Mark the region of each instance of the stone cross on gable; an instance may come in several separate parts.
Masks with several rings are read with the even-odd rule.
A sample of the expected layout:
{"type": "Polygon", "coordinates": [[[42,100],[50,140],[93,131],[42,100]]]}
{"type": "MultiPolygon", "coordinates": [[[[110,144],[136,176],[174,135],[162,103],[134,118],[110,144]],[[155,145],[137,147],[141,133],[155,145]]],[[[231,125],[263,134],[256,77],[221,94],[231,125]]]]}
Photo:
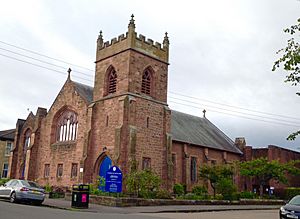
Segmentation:
{"type": "Polygon", "coordinates": [[[70,67],[67,72],[68,72],[68,80],[70,80],[70,77],[72,69],[70,67]]]}

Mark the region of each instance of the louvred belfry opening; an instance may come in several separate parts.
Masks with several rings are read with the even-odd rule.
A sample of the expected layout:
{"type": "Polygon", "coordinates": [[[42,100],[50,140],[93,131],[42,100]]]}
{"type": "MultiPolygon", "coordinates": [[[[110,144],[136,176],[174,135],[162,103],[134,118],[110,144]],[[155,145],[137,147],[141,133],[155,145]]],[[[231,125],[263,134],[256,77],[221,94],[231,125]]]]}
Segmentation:
{"type": "Polygon", "coordinates": [[[144,71],[142,79],[142,87],[141,92],[145,94],[150,95],[151,91],[151,74],[149,70],[145,70],[147,71],[144,71]]]}
{"type": "Polygon", "coordinates": [[[116,92],[117,80],[117,75],[115,70],[113,69],[112,69],[109,74],[108,77],[108,92],[109,94],[114,93],[116,92]]]}

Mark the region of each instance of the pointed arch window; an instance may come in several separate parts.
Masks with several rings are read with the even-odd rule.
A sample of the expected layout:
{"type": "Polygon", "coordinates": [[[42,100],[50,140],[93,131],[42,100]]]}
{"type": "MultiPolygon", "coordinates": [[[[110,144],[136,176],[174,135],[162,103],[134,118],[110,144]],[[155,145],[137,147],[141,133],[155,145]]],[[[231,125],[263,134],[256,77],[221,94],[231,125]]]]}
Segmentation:
{"type": "Polygon", "coordinates": [[[150,95],[151,93],[152,76],[152,75],[149,69],[146,69],[143,74],[142,79],[142,85],[141,92],[145,94],[150,95]]]}
{"type": "Polygon", "coordinates": [[[116,92],[117,84],[117,74],[114,68],[112,67],[109,72],[108,74],[107,81],[108,79],[107,83],[108,87],[107,85],[107,93],[110,94],[114,93],[116,92]]]}
{"type": "Polygon", "coordinates": [[[28,150],[26,149],[30,147],[31,143],[31,131],[29,128],[25,133],[24,149],[24,151],[28,150]]]}
{"type": "Polygon", "coordinates": [[[27,129],[24,135],[23,153],[23,162],[20,169],[21,173],[21,177],[23,180],[25,176],[26,164],[26,160],[27,150],[31,145],[31,130],[29,129],[27,129]]]}
{"type": "Polygon", "coordinates": [[[59,118],[57,124],[56,141],[59,142],[70,141],[74,141],[77,139],[78,129],[78,125],[77,114],[74,112],[70,111],[66,111],[62,113],[62,114],[59,118]]]}

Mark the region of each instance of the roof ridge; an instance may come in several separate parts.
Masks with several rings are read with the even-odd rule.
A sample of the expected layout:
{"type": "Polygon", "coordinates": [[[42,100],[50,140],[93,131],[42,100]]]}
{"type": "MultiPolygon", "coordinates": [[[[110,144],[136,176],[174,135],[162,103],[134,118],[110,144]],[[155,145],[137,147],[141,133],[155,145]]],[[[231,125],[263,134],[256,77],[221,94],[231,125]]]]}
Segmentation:
{"type": "Polygon", "coordinates": [[[180,113],[188,116],[197,118],[202,119],[208,119],[203,117],[190,114],[175,110],[173,110],[171,109],[172,112],[180,113]]]}
{"type": "Polygon", "coordinates": [[[89,85],[85,84],[75,81],[71,81],[71,82],[76,84],[79,85],[91,88],[92,89],[93,89],[95,88],[89,85]]]}
{"type": "Polygon", "coordinates": [[[0,132],[4,132],[15,131],[15,129],[8,129],[4,130],[0,130],[0,132]]]}

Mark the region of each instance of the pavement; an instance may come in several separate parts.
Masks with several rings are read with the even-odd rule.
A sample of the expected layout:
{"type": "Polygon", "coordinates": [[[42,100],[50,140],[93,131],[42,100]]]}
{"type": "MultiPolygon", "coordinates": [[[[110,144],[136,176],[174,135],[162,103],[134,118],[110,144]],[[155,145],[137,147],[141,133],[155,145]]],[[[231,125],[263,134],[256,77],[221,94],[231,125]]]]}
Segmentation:
{"type": "Polygon", "coordinates": [[[183,205],[149,206],[127,207],[113,207],[94,204],[89,204],[89,209],[79,209],[71,208],[71,202],[64,199],[52,199],[46,198],[42,205],[49,207],[69,210],[73,210],[87,212],[119,214],[125,214],[148,213],[176,213],[199,212],[222,211],[245,210],[271,210],[275,209],[277,210],[282,206],[276,205],[183,205]]]}

